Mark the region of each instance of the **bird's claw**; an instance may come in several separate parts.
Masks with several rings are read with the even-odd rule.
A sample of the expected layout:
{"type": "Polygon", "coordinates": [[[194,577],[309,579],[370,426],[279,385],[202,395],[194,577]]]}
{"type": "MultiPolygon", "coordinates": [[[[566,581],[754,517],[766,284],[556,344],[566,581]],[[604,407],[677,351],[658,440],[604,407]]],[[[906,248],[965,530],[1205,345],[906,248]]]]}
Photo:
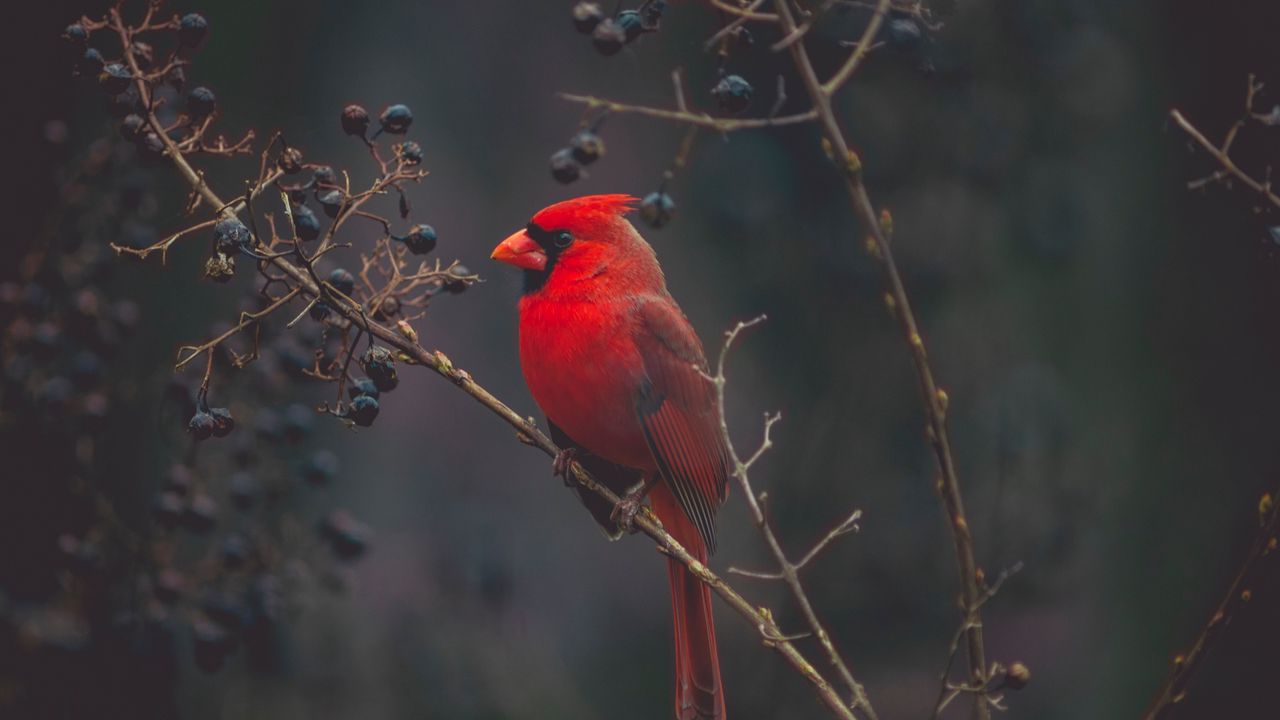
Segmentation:
{"type": "Polygon", "coordinates": [[[563,478],[566,487],[571,487],[574,483],[570,475],[570,468],[580,455],[580,449],[575,447],[569,447],[559,451],[553,459],[552,468],[554,476],[558,476],[563,478]]]}
{"type": "Polygon", "coordinates": [[[634,520],[642,508],[643,493],[632,493],[621,498],[615,506],[609,518],[621,529],[629,533],[635,533],[634,520]]]}

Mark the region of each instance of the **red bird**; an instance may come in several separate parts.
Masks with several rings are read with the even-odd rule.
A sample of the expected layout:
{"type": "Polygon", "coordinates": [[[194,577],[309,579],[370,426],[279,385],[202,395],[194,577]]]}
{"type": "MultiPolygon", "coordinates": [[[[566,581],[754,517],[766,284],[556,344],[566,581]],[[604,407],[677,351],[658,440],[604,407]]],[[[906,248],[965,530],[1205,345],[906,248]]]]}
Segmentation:
{"type": "MultiPolygon", "coordinates": [[[[597,195],[560,202],[535,214],[527,226],[499,243],[491,257],[524,270],[524,293],[519,302],[519,343],[522,371],[533,397],[548,418],[553,440],[564,449],[552,467],[562,474],[573,457],[626,500],[618,509],[579,489],[585,503],[611,537],[620,537],[647,491],[653,509],[669,533],[703,563],[715,548],[715,510],[726,500],[730,465],[720,429],[720,412],[699,339],[669,292],[653,249],[624,217],[638,200],[628,195],[597,195]]],[[[676,560],[669,559],[674,635],[676,717],[680,720],[725,719],[725,707],[712,616],[710,590],[676,560]]]]}

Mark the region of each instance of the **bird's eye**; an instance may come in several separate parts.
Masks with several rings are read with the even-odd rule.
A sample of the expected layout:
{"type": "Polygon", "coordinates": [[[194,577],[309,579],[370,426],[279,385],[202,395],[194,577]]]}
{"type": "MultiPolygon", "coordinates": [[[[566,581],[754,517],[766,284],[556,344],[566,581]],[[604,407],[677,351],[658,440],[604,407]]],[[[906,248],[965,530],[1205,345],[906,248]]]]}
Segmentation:
{"type": "Polygon", "coordinates": [[[562,249],[567,247],[572,243],[573,239],[572,235],[567,231],[560,231],[554,235],[554,243],[556,247],[562,249]]]}

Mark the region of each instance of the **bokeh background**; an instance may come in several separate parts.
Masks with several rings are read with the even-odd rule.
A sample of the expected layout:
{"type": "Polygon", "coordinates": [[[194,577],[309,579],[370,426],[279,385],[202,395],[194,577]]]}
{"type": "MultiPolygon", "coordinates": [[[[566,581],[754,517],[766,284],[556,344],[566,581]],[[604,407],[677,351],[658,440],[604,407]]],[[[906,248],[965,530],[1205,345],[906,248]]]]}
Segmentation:
{"type": "MultiPolygon", "coordinates": [[[[1258,495],[1277,480],[1280,345],[1274,323],[1280,264],[1267,219],[1239,189],[1189,192],[1185,183],[1213,168],[1165,118],[1177,106],[1216,139],[1241,112],[1247,71],[1280,84],[1275,3],[960,0],[921,57],[878,51],[836,104],[876,202],[894,211],[898,258],[950,405],[950,425],[981,561],[990,575],[1019,561],[1026,566],[985,609],[990,658],[1029,664],[1034,682],[1009,698],[1012,718],[1135,717],[1156,690],[1171,657],[1206,619],[1253,536],[1258,495]]],[[[373,429],[356,434],[320,421],[300,447],[280,447],[282,474],[320,448],[337,454],[341,469],[327,487],[290,493],[283,510],[304,519],[342,505],[374,529],[369,555],[329,580],[301,583],[283,620],[212,676],[195,669],[185,624],[138,619],[144,605],[117,583],[97,608],[69,599],[57,538],[88,533],[108,504],[121,527],[151,537],[150,503],[173,463],[189,462],[208,488],[222,488],[228,468],[207,452],[193,456],[167,403],[173,349],[232,319],[244,294],[198,282],[203,251],[199,241],[178,244],[167,265],[92,260],[103,298],[135,302],[139,321],[104,363],[114,403],[91,464],[72,462],[74,440],[23,414],[25,386],[7,345],[0,492],[0,715],[19,717],[343,718],[650,718],[670,715],[668,602],[663,561],[644,538],[606,544],[539,454],[515,442],[508,427],[431,373],[406,369],[373,429]]],[[[672,290],[710,347],[735,320],[768,313],[730,362],[729,417],[741,447],[757,442],[762,411],[781,409],[775,449],[754,474],[787,546],[798,553],[855,506],[864,509],[863,532],[840,541],[807,572],[813,599],[883,718],[928,716],[957,616],[957,584],[909,357],[881,302],[882,286],[812,127],[700,136],[689,163],[667,186],[681,210],[674,224],[644,233],[659,252],[672,290]]],[[[213,31],[188,77],[219,92],[224,132],[280,129],[312,159],[370,174],[362,148],[341,135],[336,117],[345,102],[409,104],[431,174],[412,194],[415,216],[440,232],[440,256],[461,258],[487,282],[433,304],[418,332],[520,412],[536,413],[519,374],[514,330],[519,275],[486,260],[491,247],[545,204],[581,193],[653,191],[677,149],[683,129],[642,118],[614,116],[601,129],[609,154],[569,188],[551,181],[546,158],[575,132],[581,109],[554,97],[560,90],[669,106],[671,69],[683,67],[692,103],[709,108],[716,61],[700,48],[719,20],[697,2],[672,3],[662,31],[605,60],[569,26],[569,2],[487,3],[182,1],[173,9],[206,13],[213,31]]],[[[43,284],[49,308],[73,303],[58,274],[115,241],[134,242],[181,227],[185,188],[168,168],[133,170],[125,150],[103,194],[115,220],[88,213],[65,190],[97,139],[116,133],[91,79],[74,80],[57,36],[64,24],[104,3],[26,2],[12,24],[2,282],[43,284]]],[[[1177,718],[1276,718],[1280,585],[1273,567],[1212,653],[1177,718]]],[[[729,709],[738,718],[801,718],[824,712],[801,679],[759,644],[754,630],[719,605],[718,623],[729,709]]],[[[768,107],[779,71],[792,91],[785,111],[803,109],[803,92],[765,36],[729,64],[757,87],[756,112],[768,107]]],[[[740,501],[724,508],[716,567],[767,565],[740,501]]],[[[827,22],[811,44],[819,69],[834,67],[866,18],[856,9],[827,22]]],[[[1252,127],[1237,146],[1244,166],[1261,176],[1280,131],[1252,127]]],[[[224,196],[234,195],[257,161],[213,159],[203,163],[224,196]]],[[[739,581],[744,591],[798,629],[799,619],[777,588],[739,581]]],[[[227,379],[219,396],[244,418],[261,406],[247,384],[227,379]]],[[[327,399],[329,389],[296,381],[274,409],[327,399]]]]}

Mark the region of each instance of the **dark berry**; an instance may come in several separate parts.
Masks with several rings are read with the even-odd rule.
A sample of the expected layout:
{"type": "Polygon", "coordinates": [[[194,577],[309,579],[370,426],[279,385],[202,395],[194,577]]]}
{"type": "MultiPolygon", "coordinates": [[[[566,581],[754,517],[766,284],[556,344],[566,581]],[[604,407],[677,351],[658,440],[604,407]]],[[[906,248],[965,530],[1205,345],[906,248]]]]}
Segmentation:
{"type": "Polygon", "coordinates": [[[146,71],[150,69],[154,62],[154,48],[149,44],[144,42],[136,41],[130,45],[130,51],[140,70],[146,71]]]}
{"type": "Polygon", "coordinates": [[[660,228],[668,224],[674,215],[676,205],[670,196],[664,192],[652,192],[643,199],[640,208],[640,214],[643,220],[650,226],[654,228],[660,228]]]}
{"type": "Polygon", "coordinates": [[[339,187],[338,179],[335,170],[330,166],[325,165],[316,167],[313,169],[313,180],[316,185],[320,186],[339,187]]]}
{"type": "Polygon", "coordinates": [[[605,18],[605,14],[598,3],[585,1],[576,3],[572,10],[572,18],[575,29],[580,33],[587,34],[592,32],[605,18]]]}
{"type": "Polygon", "coordinates": [[[249,229],[243,222],[236,218],[224,218],[215,225],[214,235],[217,251],[227,255],[250,249],[252,237],[249,229]]]}
{"type": "Polygon", "coordinates": [[[180,19],[178,33],[180,44],[189,48],[197,47],[206,37],[208,29],[208,22],[203,15],[196,13],[189,13],[180,19]]]}
{"type": "Polygon", "coordinates": [[[646,30],[645,23],[640,13],[635,10],[626,10],[619,13],[614,21],[623,30],[626,42],[630,43],[640,36],[646,30]]]}
{"type": "Polygon", "coordinates": [[[396,135],[402,135],[406,133],[413,120],[412,111],[404,104],[394,104],[385,108],[380,116],[380,131],[396,135]]]}
{"type": "Polygon", "coordinates": [[[281,153],[277,160],[277,166],[285,173],[291,175],[301,172],[303,166],[302,162],[303,158],[301,151],[296,148],[290,147],[286,147],[281,153]]]}
{"type": "Polygon", "coordinates": [[[411,253],[420,255],[430,253],[437,245],[437,234],[431,225],[419,224],[412,227],[402,240],[411,253]]]}
{"type": "Polygon", "coordinates": [[[595,133],[588,130],[582,130],[573,137],[570,144],[570,148],[573,159],[582,165],[589,165],[605,154],[605,145],[603,140],[595,133]]]}
{"type": "Polygon", "coordinates": [[[213,113],[216,108],[216,97],[212,90],[204,86],[200,86],[193,89],[187,96],[187,109],[193,120],[201,120],[213,113]]]}
{"type": "Polygon", "coordinates": [[[551,174],[555,180],[563,184],[575,182],[582,174],[582,169],[580,165],[574,158],[573,150],[565,147],[553,154],[550,159],[551,174]]]}
{"type": "Polygon", "coordinates": [[[360,395],[351,401],[345,416],[356,424],[363,427],[371,426],[378,414],[380,409],[378,400],[368,395],[360,395]]]}
{"type": "Polygon", "coordinates": [[[736,114],[741,112],[749,106],[753,92],[753,88],[745,79],[738,75],[727,75],[719,80],[712,90],[713,97],[722,111],[736,114]]]}
{"type": "Polygon", "coordinates": [[[415,166],[420,165],[423,160],[423,150],[419,143],[412,141],[407,141],[400,146],[398,151],[400,156],[408,165],[415,166]]]}
{"type": "Polygon", "coordinates": [[[390,392],[399,384],[391,352],[386,348],[379,346],[371,346],[360,359],[361,365],[368,377],[381,392],[390,392]]]}
{"type": "Polygon", "coordinates": [[[384,298],[375,309],[374,314],[375,318],[382,320],[388,319],[394,317],[399,313],[401,305],[399,300],[393,295],[384,298]]]}
{"type": "Polygon", "coordinates": [[[295,232],[298,239],[305,242],[314,241],[320,237],[321,231],[319,220],[311,209],[304,205],[294,205],[291,210],[295,232]]]}
{"type": "Polygon", "coordinates": [[[193,476],[191,470],[185,465],[179,464],[175,464],[170,467],[166,482],[166,490],[180,495],[185,496],[190,490],[193,484],[193,476]]]}
{"type": "Polygon", "coordinates": [[[174,66],[168,72],[164,78],[164,82],[168,84],[180,93],[185,86],[186,80],[185,72],[181,66],[174,66]]]}
{"type": "Polygon", "coordinates": [[[357,520],[344,510],[336,510],[329,514],[321,523],[318,530],[321,537],[329,543],[332,550],[338,557],[349,560],[357,558],[366,552],[371,532],[367,526],[357,520]]]}
{"type": "Polygon", "coordinates": [[[142,159],[148,161],[153,161],[161,157],[165,151],[165,147],[163,141],[156,132],[144,132],[134,138],[136,147],[142,159]]]}
{"type": "Polygon", "coordinates": [[[627,34],[625,29],[612,19],[604,19],[592,30],[592,42],[597,51],[602,55],[607,57],[617,54],[623,47],[627,41],[627,34]]]}
{"type": "Polygon", "coordinates": [[[666,7],[666,2],[663,0],[651,0],[642,6],[641,11],[646,29],[652,30],[656,29],[661,19],[666,7]]]}
{"type": "Polygon", "coordinates": [[[923,38],[923,33],[917,22],[909,18],[897,18],[889,22],[887,29],[890,46],[901,52],[910,53],[918,49],[923,38]]]}
{"type": "Polygon", "coordinates": [[[189,499],[183,512],[182,517],[183,524],[188,530],[201,534],[209,532],[217,525],[218,511],[217,503],[208,495],[204,493],[197,493],[189,499]]]}
{"type": "Polygon", "coordinates": [[[219,438],[226,437],[234,430],[235,422],[228,408],[211,408],[209,412],[215,423],[213,431],[214,436],[219,438]]]}
{"type": "Polygon", "coordinates": [[[118,63],[111,63],[104,66],[99,77],[100,84],[107,93],[114,95],[122,93],[129,88],[133,79],[133,75],[125,65],[118,63]]]}
{"type": "Polygon", "coordinates": [[[80,60],[80,68],[82,72],[89,73],[99,73],[104,71],[105,67],[105,59],[99,50],[95,48],[87,48],[80,60]]]}
{"type": "Polygon", "coordinates": [[[470,271],[465,265],[457,264],[448,273],[454,278],[449,280],[444,284],[444,290],[452,294],[460,294],[464,292],[470,284],[465,278],[471,275],[470,271]]]}
{"type": "Polygon", "coordinates": [[[157,522],[164,528],[175,528],[182,517],[185,510],[185,504],[183,498],[176,493],[167,491],[159,494],[156,499],[153,508],[153,512],[157,522]]]}
{"type": "Polygon", "coordinates": [[[335,189],[318,192],[316,196],[317,201],[325,215],[330,218],[336,218],[340,211],[344,202],[344,197],[342,191],[335,189]]]}
{"type": "Polygon", "coordinates": [[[286,408],[284,424],[284,437],[288,443],[297,444],[306,438],[314,428],[316,413],[312,407],[301,403],[295,403],[286,408]]]}
{"type": "Polygon", "coordinates": [[[379,390],[369,378],[358,378],[351,383],[348,387],[348,395],[353,400],[358,397],[363,396],[368,396],[377,399],[380,394],[379,390]]]}
{"type": "Polygon", "coordinates": [[[339,461],[336,455],[328,450],[321,450],[316,452],[303,464],[302,473],[304,479],[313,484],[319,485],[332,481],[339,471],[339,461]]]}
{"type": "Polygon", "coordinates": [[[225,567],[232,569],[241,567],[248,558],[250,551],[250,543],[244,536],[237,533],[229,535],[223,540],[221,547],[221,555],[225,567]]]}
{"type": "Polygon", "coordinates": [[[229,652],[229,639],[227,631],[215,623],[198,618],[192,625],[192,630],[194,661],[197,667],[202,671],[208,673],[218,672],[224,665],[226,657],[229,652]]]}
{"type": "Polygon", "coordinates": [[[120,130],[122,137],[132,140],[136,138],[142,131],[145,126],[145,121],[140,115],[134,114],[129,114],[122,120],[120,130]]]}
{"type": "Polygon", "coordinates": [[[256,478],[250,473],[241,471],[232,474],[228,483],[228,492],[230,500],[238,509],[246,510],[252,507],[259,492],[259,484],[256,478]]]}
{"type": "Polygon", "coordinates": [[[202,411],[197,411],[189,421],[187,428],[189,432],[196,441],[200,441],[208,439],[213,436],[217,423],[214,417],[209,413],[202,411]]]}
{"type": "Polygon", "coordinates": [[[352,273],[342,268],[336,268],[330,274],[328,279],[330,284],[339,292],[344,295],[351,296],[354,290],[356,279],[352,273]]]}
{"type": "Polygon", "coordinates": [[[357,104],[346,105],[341,114],[341,123],[343,131],[348,135],[365,137],[370,123],[370,116],[365,108],[357,104]]]}
{"type": "Polygon", "coordinates": [[[172,569],[163,569],[153,580],[152,589],[156,599],[165,604],[172,604],[176,602],[182,597],[185,587],[185,579],[181,573],[172,569]]]}
{"type": "Polygon", "coordinates": [[[89,39],[89,33],[83,26],[78,23],[73,23],[65,28],[62,37],[75,47],[82,48],[86,47],[89,39]]]}
{"type": "Polygon", "coordinates": [[[318,300],[310,305],[308,312],[309,316],[314,320],[318,322],[322,322],[330,316],[331,309],[324,301],[318,300]]]}

